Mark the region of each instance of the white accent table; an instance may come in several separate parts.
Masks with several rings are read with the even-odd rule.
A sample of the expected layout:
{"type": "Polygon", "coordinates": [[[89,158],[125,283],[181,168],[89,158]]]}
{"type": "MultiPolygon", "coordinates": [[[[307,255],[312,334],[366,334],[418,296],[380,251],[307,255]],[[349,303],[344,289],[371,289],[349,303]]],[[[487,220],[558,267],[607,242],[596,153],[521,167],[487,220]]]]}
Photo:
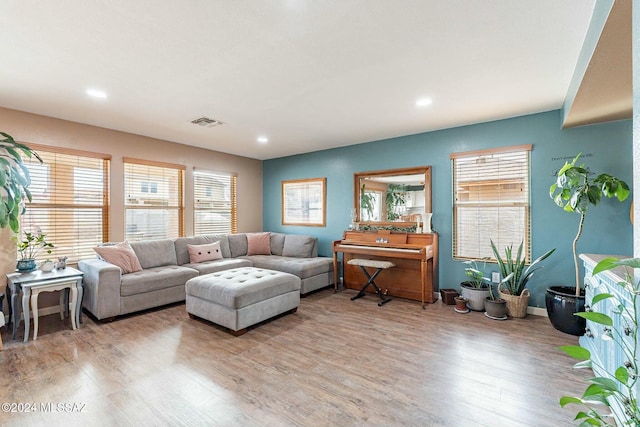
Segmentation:
{"type": "Polygon", "coordinates": [[[81,310],[83,291],[82,281],[83,273],[71,267],[59,270],[55,269],[50,272],[35,271],[26,273],[13,273],[7,275],[7,294],[10,298],[10,309],[9,318],[12,325],[12,339],[16,338],[17,330],[20,319],[20,306],[18,302],[18,295],[22,291],[22,308],[24,312],[24,321],[25,325],[24,342],[28,341],[30,325],[30,314],[29,301],[33,310],[34,324],[34,341],[37,337],[38,327],[38,309],[37,298],[40,292],[48,292],[60,290],[61,314],[62,319],[70,305],[72,329],[79,327],[81,320],[81,310]],[[67,305],[65,289],[69,289],[70,297],[67,305]]]}

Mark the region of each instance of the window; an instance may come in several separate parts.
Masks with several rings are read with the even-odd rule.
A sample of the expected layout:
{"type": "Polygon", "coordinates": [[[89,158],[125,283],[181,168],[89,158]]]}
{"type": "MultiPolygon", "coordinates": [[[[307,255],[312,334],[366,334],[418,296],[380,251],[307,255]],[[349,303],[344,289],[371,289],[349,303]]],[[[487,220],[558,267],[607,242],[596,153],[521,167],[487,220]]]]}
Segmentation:
{"type": "Polygon", "coordinates": [[[195,170],[194,175],[194,235],[236,233],[237,231],[236,192],[236,176],[232,174],[195,170]]]}
{"type": "Polygon", "coordinates": [[[286,181],[282,181],[282,225],[320,226],[324,227],[326,223],[326,178],[316,178],[312,179],[307,179],[286,181]]]}
{"type": "Polygon", "coordinates": [[[109,193],[109,173],[110,156],[73,150],[29,144],[42,157],[43,163],[34,158],[24,160],[33,182],[29,188],[32,194],[32,201],[26,204],[26,210],[21,220],[22,231],[45,234],[47,241],[56,245],[51,254],[41,252],[38,257],[41,260],[67,256],[69,263],[75,263],[80,259],[96,256],[92,248],[109,239],[109,193]]]}
{"type": "Polygon", "coordinates": [[[491,238],[500,250],[509,245],[516,247],[523,241],[526,260],[530,262],[529,175],[529,156],[531,145],[451,154],[453,182],[453,257],[460,259],[493,257],[490,242],[491,238]]]}
{"type": "Polygon", "coordinates": [[[184,166],[178,165],[125,158],[124,162],[125,212],[125,233],[126,239],[131,241],[151,239],[176,238],[184,235],[184,166]]]}

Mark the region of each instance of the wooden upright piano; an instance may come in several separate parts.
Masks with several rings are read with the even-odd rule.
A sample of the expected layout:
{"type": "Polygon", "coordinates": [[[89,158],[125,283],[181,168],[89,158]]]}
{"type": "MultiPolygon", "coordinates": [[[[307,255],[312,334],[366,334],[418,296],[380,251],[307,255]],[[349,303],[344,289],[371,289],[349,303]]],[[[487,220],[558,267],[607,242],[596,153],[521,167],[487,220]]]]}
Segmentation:
{"type": "Polygon", "coordinates": [[[379,230],[377,231],[345,231],[342,240],[333,241],[332,245],[334,264],[334,283],[337,291],[339,272],[339,253],[342,253],[343,280],[345,288],[360,289],[366,282],[365,278],[361,271],[355,266],[348,265],[347,261],[355,258],[392,261],[396,266],[383,272],[376,280],[381,289],[390,295],[420,301],[423,308],[426,302],[432,303],[436,301],[434,290],[437,285],[438,234],[434,233],[413,233],[379,230]]]}

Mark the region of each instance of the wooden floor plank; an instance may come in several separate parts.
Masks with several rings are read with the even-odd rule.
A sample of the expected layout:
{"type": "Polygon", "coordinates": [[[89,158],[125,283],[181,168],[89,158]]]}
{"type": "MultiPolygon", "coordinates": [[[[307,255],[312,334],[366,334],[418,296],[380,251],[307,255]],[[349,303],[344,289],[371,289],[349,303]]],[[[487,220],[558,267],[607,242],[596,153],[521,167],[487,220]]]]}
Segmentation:
{"type": "Polygon", "coordinates": [[[56,315],[41,317],[38,341],[11,341],[7,327],[2,333],[6,348],[1,354],[0,398],[1,402],[85,405],[81,412],[0,412],[0,426],[100,426],[104,425],[133,426],[371,426],[571,426],[574,411],[557,406],[560,395],[581,393],[583,372],[572,371],[573,361],[558,351],[557,346],[578,343],[576,338],[553,330],[547,318],[532,316],[500,322],[488,319],[480,313],[459,314],[440,302],[428,305],[424,311],[415,302],[397,298],[380,308],[372,297],[349,301],[356,292],[324,290],[304,298],[298,311],[249,329],[245,336],[235,337],[205,321],[189,318],[182,303],[103,323],[95,322],[85,315],[82,327],[74,332],[56,315]]]}

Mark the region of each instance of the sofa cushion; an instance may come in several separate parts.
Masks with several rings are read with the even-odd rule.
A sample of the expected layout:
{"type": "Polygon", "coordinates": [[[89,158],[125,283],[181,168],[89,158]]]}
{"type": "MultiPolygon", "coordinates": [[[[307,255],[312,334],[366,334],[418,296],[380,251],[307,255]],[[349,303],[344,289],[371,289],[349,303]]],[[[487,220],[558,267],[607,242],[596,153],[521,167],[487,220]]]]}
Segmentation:
{"type": "Polygon", "coordinates": [[[198,271],[202,275],[234,268],[247,267],[251,267],[252,265],[251,261],[247,259],[243,258],[226,258],[218,260],[210,261],[198,263],[191,263],[182,265],[185,267],[191,268],[198,271]]]}
{"type": "Polygon", "coordinates": [[[97,254],[104,260],[118,267],[122,270],[122,274],[130,273],[142,270],[140,263],[136,254],[126,240],[125,241],[114,245],[99,246],[94,248],[97,254]]]}
{"type": "Polygon", "coordinates": [[[225,234],[218,235],[207,235],[187,237],[175,238],[174,243],[178,266],[190,263],[190,258],[188,250],[188,244],[197,245],[211,243],[218,241],[220,242],[220,247],[223,258],[230,258],[231,255],[229,247],[228,236],[225,234]]]}
{"type": "Polygon", "coordinates": [[[229,245],[230,250],[231,254],[231,257],[235,257],[247,255],[247,239],[246,234],[242,233],[240,234],[232,234],[228,235],[229,245]]]}
{"type": "Polygon", "coordinates": [[[168,265],[177,265],[176,253],[173,240],[169,239],[161,239],[159,240],[149,240],[134,242],[131,243],[131,247],[135,252],[143,269],[163,266],[168,265]]]}
{"type": "Polygon", "coordinates": [[[190,258],[190,263],[198,263],[202,262],[223,259],[220,246],[220,241],[212,243],[199,245],[188,245],[188,250],[190,258]]]}
{"type": "Polygon", "coordinates": [[[251,261],[254,267],[275,270],[293,274],[303,279],[315,276],[324,273],[333,272],[333,259],[328,257],[314,257],[310,258],[288,257],[258,255],[252,256],[241,257],[251,261]]]}
{"type": "Polygon", "coordinates": [[[129,296],[177,286],[183,285],[191,278],[198,276],[198,271],[193,269],[175,265],[167,265],[169,266],[154,267],[122,276],[120,292],[121,296],[129,296]]]}
{"type": "Polygon", "coordinates": [[[264,232],[262,233],[246,233],[247,241],[247,255],[271,255],[270,242],[270,232],[264,232]]]}
{"type": "Polygon", "coordinates": [[[285,237],[285,233],[278,233],[270,232],[270,244],[271,254],[274,255],[282,256],[282,252],[284,244],[285,237]]]}
{"type": "Polygon", "coordinates": [[[312,256],[312,254],[316,239],[314,237],[306,235],[301,235],[287,234],[285,237],[282,256],[289,257],[300,257],[307,258],[312,256]]]}

